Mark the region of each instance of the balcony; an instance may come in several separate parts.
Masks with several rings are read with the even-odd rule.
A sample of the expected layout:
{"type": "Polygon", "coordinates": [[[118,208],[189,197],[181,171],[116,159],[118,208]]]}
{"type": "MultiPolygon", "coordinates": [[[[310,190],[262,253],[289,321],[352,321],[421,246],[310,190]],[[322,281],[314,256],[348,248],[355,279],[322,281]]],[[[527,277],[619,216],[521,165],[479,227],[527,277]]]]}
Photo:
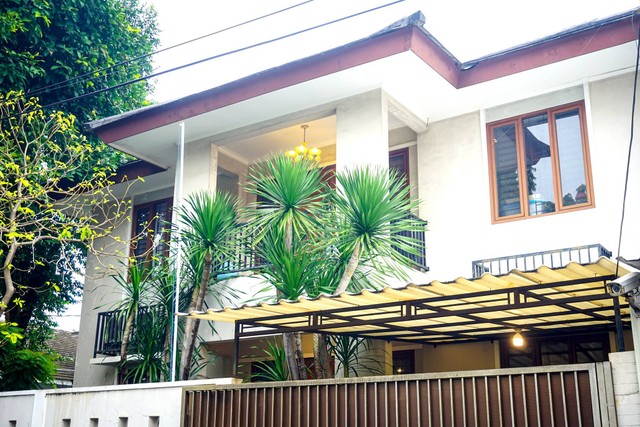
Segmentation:
{"type": "Polygon", "coordinates": [[[600,244],[589,245],[559,249],[541,252],[537,252],[494,258],[474,261],[472,264],[473,278],[479,278],[485,273],[489,273],[493,275],[501,275],[506,274],[513,269],[517,269],[524,272],[533,271],[543,265],[550,268],[565,267],[569,262],[588,263],[594,262],[600,257],[611,257],[612,253],[600,244]]]}
{"type": "MultiPolygon", "coordinates": [[[[223,263],[214,267],[215,274],[226,274],[250,270],[255,270],[265,265],[265,260],[261,259],[254,245],[255,235],[255,230],[246,225],[241,225],[233,239],[236,244],[233,257],[223,263]]],[[[122,310],[113,310],[98,313],[98,318],[94,350],[94,359],[97,355],[110,356],[119,356],[126,320],[126,316],[122,310]]],[[[417,253],[411,254],[395,247],[397,251],[408,258],[413,268],[423,271],[429,271],[426,263],[425,228],[419,231],[403,232],[399,234],[414,238],[418,247],[417,253]]],[[[159,306],[141,307],[138,313],[138,323],[143,322],[145,318],[153,316],[166,315],[159,306]]],[[[134,325],[129,346],[129,354],[136,354],[135,341],[134,337],[136,333],[134,325]]],[[[423,222],[426,228],[426,222],[412,215],[412,219],[423,222]]]]}
{"type": "MultiPolygon", "coordinates": [[[[99,355],[108,356],[118,356],[120,353],[126,320],[126,316],[124,310],[114,310],[98,313],[97,327],[95,339],[93,358],[95,358],[99,355]]],[[[134,322],[131,337],[135,336],[136,332],[136,324],[146,324],[145,320],[154,318],[164,317],[168,315],[161,306],[144,306],[139,308],[137,315],[137,322],[134,322]]],[[[135,339],[131,339],[129,345],[129,349],[128,353],[135,354],[137,350],[135,339]]],[[[158,342],[159,350],[161,350],[162,342],[158,342]]]]}

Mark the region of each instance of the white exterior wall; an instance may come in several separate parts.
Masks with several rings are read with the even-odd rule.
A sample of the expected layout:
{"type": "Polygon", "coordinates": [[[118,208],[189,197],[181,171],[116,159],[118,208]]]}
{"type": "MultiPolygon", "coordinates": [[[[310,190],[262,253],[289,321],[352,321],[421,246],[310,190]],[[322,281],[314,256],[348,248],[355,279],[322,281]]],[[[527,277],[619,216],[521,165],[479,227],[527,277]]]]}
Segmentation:
{"type": "Polygon", "coordinates": [[[0,426],[8,426],[10,421],[16,421],[16,427],[43,427],[62,426],[65,419],[70,421],[69,427],[84,427],[90,425],[90,420],[94,419],[100,427],[141,426],[159,425],[164,426],[179,426],[181,422],[182,389],[186,386],[224,384],[231,384],[237,380],[224,379],[201,381],[187,381],[167,383],[80,388],[57,390],[49,390],[0,393],[0,426]],[[156,417],[158,424],[150,424],[150,417],[156,417]],[[122,423],[126,417],[127,423],[122,423]]]}
{"type": "MultiPolygon", "coordinates": [[[[427,236],[427,260],[432,278],[442,280],[471,276],[471,263],[476,260],[599,243],[613,252],[616,257],[626,161],[628,147],[632,85],[632,76],[628,74],[589,84],[585,94],[588,133],[595,201],[595,208],[494,224],[491,223],[490,191],[484,116],[482,111],[430,124],[427,131],[418,135],[418,164],[419,196],[422,201],[420,216],[429,221],[427,236]]],[[[640,168],[636,160],[640,158],[640,144],[636,144],[632,156],[635,160],[630,173],[626,217],[621,254],[631,260],[640,256],[640,222],[632,219],[640,217],[640,168]]],[[[554,94],[549,94],[550,103],[554,98],[554,94]]]]}
{"type": "Polygon", "coordinates": [[[610,353],[609,358],[611,363],[614,388],[614,395],[616,407],[618,426],[622,427],[629,426],[640,426],[640,393],[637,372],[637,368],[633,351],[626,351],[628,352],[610,353]]]}
{"type": "MultiPolygon", "coordinates": [[[[115,243],[113,238],[104,238],[97,242],[95,246],[105,245],[106,250],[115,255],[106,257],[97,258],[92,254],[87,255],[86,274],[84,283],[81,315],[75,366],[74,381],[74,386],[87,386],[113,384],[115,380],[116,370],[112,366],[91,364],[95,341],[98,313],[111,310],[120,297],[114,279],[109,276],[108,267],[113,266],[112,274],[118,271],[124,271],[126,267],[120,263],[126,259],[129,249],[127,242],[131,233],[131,221],[123,221],[113,232],[120,239],[122,243],[115,243]],[[126,256],[119,256],[115,254],[123,254],[126,256]]],[[[131,211],[127,216],[131,217],[131,211]]]]}
{"type": "Polygon", "coordinates": [[[340,103],[336,112],[336,170],[340,171],[364,164],[376,165],[386,168],[388,167],[389,145],[388,132],[388,108],[386,96],[380,89],[359,96],[347,99],[340,103]]]}

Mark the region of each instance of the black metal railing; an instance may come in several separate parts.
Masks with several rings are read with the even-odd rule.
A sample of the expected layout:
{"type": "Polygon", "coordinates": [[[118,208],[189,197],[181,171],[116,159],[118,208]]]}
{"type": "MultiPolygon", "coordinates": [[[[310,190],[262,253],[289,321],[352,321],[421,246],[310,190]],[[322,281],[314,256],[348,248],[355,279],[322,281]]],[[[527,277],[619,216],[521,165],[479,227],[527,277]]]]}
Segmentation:
{"type": "Polygon", "coordinates": [[[233,248],[233,256],[221,264],[214,267],[214,271],[219,274],[224,273],[231,273],[256,269],[264,265],[264,260],[259,256],[259,252],[255,246],[256,232],[255,227],[245,224],[240,224],[238,230],[232,238],[234,243],[233,248]]]}
{"type": "MultiPolygon", "coordinates": [[[[118,356],[120,352],[127,318],[125,310],[112,310],[98,313],[97,326],[94,348],[94,359],[97,355],[118,356]]],[[[137,332],[136,325],[145,325],[155,317],[160,318],[167,315],[161,305],[145,306],[139,308],[136,320],[133,324],[129,344],[129,349],[128,353],[135,354],[137,350],[137,343],[135,337],[137,332]]],[[[162,341],[158,344],[162,345],[162,341]]]]}
{"type": "Polygon", "coordinates": [[[499,275],[506,274],[513,269],[517,269],[523,271],[533,271],[543,265],[552,268],[565,267],[569,262],[588,263],[595,262],[600,256],[611,257],[612,253],[600,244],[593,244],[581,246],[545,251],[473,261],[472,263],[473,277],[477,278],[481,277],[483,273],[489,273],[493,275],[499,275]]]}
{"type": "Polygon", "coordinates": [[[413,267],[427,272],[429,269],[426,262],[426,255],[425,234],[427,222],[414,215],[409,215],[409,219],[422,225],[419,230],[404,231],[397,233],[398,236],[404,236],[412,238],[416,245],[415,247],[416,253],[410,253],[397,247],[393,247],[396,251],[410,260],[413,267]]]}

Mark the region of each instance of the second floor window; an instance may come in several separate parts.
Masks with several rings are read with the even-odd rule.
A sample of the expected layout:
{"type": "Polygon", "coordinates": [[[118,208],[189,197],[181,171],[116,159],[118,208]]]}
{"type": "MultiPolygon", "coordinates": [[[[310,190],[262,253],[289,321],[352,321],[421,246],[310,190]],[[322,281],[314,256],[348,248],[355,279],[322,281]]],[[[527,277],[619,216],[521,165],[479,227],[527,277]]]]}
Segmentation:
{"type": "Polygon", "coordinates": [[[155,257],[160,257],[168,255],[169,234],[172,201],[170,198],[134,206],[132,221],[132,232],[133,238],[131,251],[134,258],[146,261],[155,257]]]}
{"type": "Polygon", "coordinates": [[[523,218],[593,206],[593,196],[584,113],[584,102],[578,102],[488,124],[488,149],[492,195],[492,218],[494,222],[523,218]]]}

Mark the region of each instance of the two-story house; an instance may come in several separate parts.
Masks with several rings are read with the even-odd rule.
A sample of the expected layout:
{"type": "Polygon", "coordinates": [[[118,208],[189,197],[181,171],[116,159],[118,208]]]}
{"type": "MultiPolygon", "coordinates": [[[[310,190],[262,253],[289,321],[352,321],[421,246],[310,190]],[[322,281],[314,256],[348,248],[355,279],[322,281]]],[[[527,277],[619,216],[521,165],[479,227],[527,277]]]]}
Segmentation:
{"type": "MultiPolygon", "coordinates": [[[[180,123],[184,122],[185,164],[182,176],[185,192],[223,189],[238,196],[242,204],[253,202],[244,189],[247,170],[263,157],[292,148],[302,140],[302,125],[306,125],[306,143],[322,149],[321,166],[340,170],[370,164],[400,169],[421,205],[417,214],[429,224],[424,238],[425,252],[424,268],[415,271],[414,284],[442,283],[461,277],[500,276],[512,270],[531,271],[545,264],[549,268],[564,267],[569,261],[594,265],[600,256],[634,258],[640,257],[640,175],[638,143],[632,147],[622,242],[619,238],[632,117],[636,68],[638,11],[630,11],[462,64],[423,27],[424,19],[419,13],[369,37],[193,95],[94,122],[90,127],[106,144],[142,159],[144,182],[133,186],[131,221],[116,231],[127,239],[147,217],[168,215],[173,200],[180,123]]],[[[511,350],[502,332],[459,344],[393,343],[393,351],[404,372],[428,372],[605,360],[608,353],[622,347],[615,337],[615,309],[595,316],[604,322],[581,328],[570,324],[572,318],[591,315],[588,309],[575,309],[555,322],[567,326],[559,336],[551,327],[530,340],[526,350],[511,350]]],[[[77,386],[114,383],[115,369],[96,346],[99,310],[118,298],[108,279],[86,278],[75,380],[77,386]]],[[[210,377],[232,375],[233,326],[218,322],[216,337],[203,327],[200,335],[220,358],[205,374],[210,377]]],[[[629,327],[629,307],[621,307],[622,327],[629,327]]],[[[88,259],[87,271],[91,271],[97,260],[88,259]]],[[[633,345],[627,332],[626,349],[633,345]]],[[[133,165],[128,175],[137,173],[133,165]]]]}

